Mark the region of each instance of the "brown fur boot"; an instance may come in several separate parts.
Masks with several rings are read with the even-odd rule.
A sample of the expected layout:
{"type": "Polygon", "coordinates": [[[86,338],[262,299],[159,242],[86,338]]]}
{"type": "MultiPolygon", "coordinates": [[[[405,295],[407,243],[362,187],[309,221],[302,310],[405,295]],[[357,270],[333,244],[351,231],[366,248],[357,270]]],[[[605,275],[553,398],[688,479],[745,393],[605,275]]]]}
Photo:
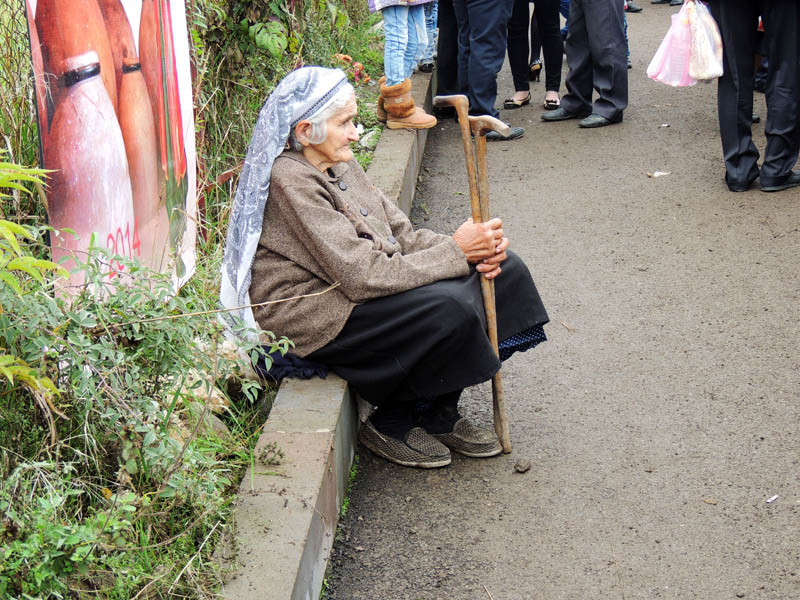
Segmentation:
{"type": "Polygon", "coordinates": [[[437,122],[436,118],[421,110],[417,111],[415,104],[410,94],[411,88],[411,82],[408,78],[399,84],[392,86],[386,86],[384,82],[380,87],[383,98],[383,105],[387,115],[387,128],[392,129],[408,128],[413,129],[426,129],[435,126],[437,122]]]}
{"type": "Polygon", "coordinates": [[[376,108],[377,120],[382,123],[386,123],[387,119],[387,114],[384,107],[384,99],[383,90],[385,85],[386,77],[382,76],[379,81],[379,87],[380,91],[378,99],[376,108]]]}
{"type": "MultiPolygon", "coordinates": [[[[384,104],[383,88],[385,84],[386,78],[385,76],[381,76],[379,80],[380,90],[379,96],[377,100],[376,109],[377,120],[381,123],[387,123],[387,114],[385,109],[384,104]]],[[[423,109],[417,106],[415,109],[415,112],[425,114],[423,109]]]]}

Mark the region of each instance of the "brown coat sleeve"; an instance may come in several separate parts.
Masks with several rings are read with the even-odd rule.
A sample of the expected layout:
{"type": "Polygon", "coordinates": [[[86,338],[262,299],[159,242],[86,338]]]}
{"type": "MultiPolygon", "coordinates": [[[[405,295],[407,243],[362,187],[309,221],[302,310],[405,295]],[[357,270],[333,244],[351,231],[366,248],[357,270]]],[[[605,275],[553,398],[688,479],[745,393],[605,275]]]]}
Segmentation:
{"type": "MultiPolygon", "coordinates": [[[[336,209],[342,201],[332,196],[332,188],[310,178],[298,181],[273,177],[270,202],[278,202],[284,225],[288,227],[287,236],[302,245],[308,256],[313,258],[329,282],[338,282],[340,291],[351,301],[357,303],[401,292],[438,281],[468,275],[469,267],[461,250],[452,238],[431,232],[413,232],[410,223],[402,212],[385,199],[373,201],[376,208],[380,203],[397,244],[381,244],[363,235],[370,227],[370,222],[336,209]]],[[[362,193],[376,194],[376,190],[370,186],[369,190],[351,189],[353,201],[362,193]]],[[[378,226],[373,226],[372,237],[376,239],[386,236],[378,226]]],[[[353,187],[359,188],[358,176],[353,187]]]]}

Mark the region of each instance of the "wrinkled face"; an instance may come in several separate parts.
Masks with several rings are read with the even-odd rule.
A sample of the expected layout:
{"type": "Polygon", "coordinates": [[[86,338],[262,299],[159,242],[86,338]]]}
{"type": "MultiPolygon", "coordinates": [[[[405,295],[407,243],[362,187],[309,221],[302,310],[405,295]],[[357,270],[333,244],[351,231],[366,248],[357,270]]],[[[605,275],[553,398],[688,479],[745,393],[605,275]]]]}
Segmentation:
{"type": "Polygon", "coordinates": [[[357,111],[355,94],[343,109],[326,121],[327,137],[325,141],[319,144],[312,144],[308,147],[316,156],[317,160],[314,164],[324,164],[328,166],[342,162],[347,162],[353,158],[353,154],[350,148],[350,144],[359,140],[354,121],[357,111]]]}

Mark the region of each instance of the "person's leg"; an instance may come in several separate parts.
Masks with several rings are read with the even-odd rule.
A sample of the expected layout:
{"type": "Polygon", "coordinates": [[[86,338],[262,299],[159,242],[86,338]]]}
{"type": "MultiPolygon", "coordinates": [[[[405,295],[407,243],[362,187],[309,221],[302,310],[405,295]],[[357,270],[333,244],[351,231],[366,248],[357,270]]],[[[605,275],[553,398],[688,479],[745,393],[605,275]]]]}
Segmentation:
{"type": "Polygon", "coordinates": [[[569,70],[565,82],[567,93],[561,100],[561,107],[568,113],[575,115],[583,115],[591,113],[593,84],[592,79],[592,56],[589,44],[589,34],[587,28],[587,16],[584,10],[584,6],[587,0],[571,0],[569,18],[570,30],[566,40],[566,54],[569,70]]]}
{"type": "Polygon", "coordinates": [[[762,187],[782,184],[790,175],[797,161],[800,148],[800,66],[797,61],[800,56],[800,9],[797,3],[791,0],[767,0],[762,10],[770,67],[768,71],[766,87],[767,117],[765,125],[767,140],[760,175],[762,187]]]}
{"type": "Polygon", "coordinates": [[[570,4],[570,0],[560,0],[560,6],[559,10],[561,15],[565,18],[565,23],[560,31],[563,39],[566,39],[569,31],[569,22],[570,4]]]}
{"type": "Polygon", "coordinates": [[[591,76],[594,88],[599,96],[595,102],[592,112],[614,122],[622,119],[623,112],[628,102],[628,77],[624,28],[624,12],[621,0],[584,0],[588,37],[591,59],[591,76]]]}
{"type": "Polygon", "coordinates": [[[626,51],[627,67],[631,69],[631,58],[629,42],[628,33],[628,25],[627,18],[625,12],[623,12],[624,34],[625,43],[626,51]]]}
{"type": "Polygon", "coordinates": [[[435,46],[435,11],[437,4],[436,0],[423,5],[425,17],[425,25],[427,37],[427,43],[422,57],[420,61],[420,69],[428,73],[427,65],[433,65],[434,52],[435,46]],[[425,69],[422,68],[425,64],[425,69]]]}
{"type": "Polygon", "coordinates": [[[507,46],[507,26],[514,0],[466,0],[469,24],[469,40],[470,52],[468,66],[468,96],[470,103],[470,115],[489,115],[497,118],[500,114],[495,107],[497,92],[497,75],[502,67],[507,46]]]}
{"type": "Polygon", "coordinates": [[[408,44],[408,7],[397,5],[384,8],[381,12],[384,20],[385,49],[384,54],[384,69],[386,77],[386,86],[398,85],[406,79],[406,70],[404,58],[408,44]]]}
{"type": "Polygon", "coordinates": [[[726,171],[725,180],[731,191],[745,191],[759,175],[758,163],[759,153],[752,139],[751,126],[752,116],[754,75],[753,62],[757,33],[759,7],[750,0],[713,0],[709,3],[712,14],[719,26],[723,44],[723,74],[718,80],[718,114],[721,140],[726,171]]]}
{"type": "Polygon", "coordinates": [[[563,41],[559,29],[559,0],[537,0],[536,17],[542,42],[546,75],[546,99],[557,101],[561,82],[563,55],[563,41]]]}
{"type": "Polygon", "coordinates": [[[436,95],[451,95],[459,92],[458,79],[459,44],[458,39],[458,25],[453,7],[453,0],[438,0],[437,4],[438,10],[437,18],[438,30],[437,51],[436,56],[437,84],[436,95]]]}
{"type": "Polygon", "coordinates": [[[411,77],[419,61],[421,60],[427,45],[427,36],[424,11],[424,5],[408,6],[408,39],[407,48],[404,57],[404,66],[407,78],[411,77]]]}
{"type": "Polygon", "coordinates": [[[458,56],[457,55],[458,67],[458,93],[469,96],[469,66],[471,54],[470,35],[470,26],[469,13],[467,7],[468,0],[452,0],[453,11],[455,15],[457,24],[458,56]]]}
{"type": "Polygon", "coordinates": [[[530,17],[530,53],[529,64],[532,65],[541,63],[541,54],[542,44],[538,22],[538,13],[537,8],[540,3],[536,3],[530,17]]]}
{"type": "Polygon", "coordinates": [[[508,35],[507,40],[507,48],[509,64],[512,75],[514,88],[517,93],[513,98],[520,101],[529,96],[528,69],[528,54],[529,0],[514,0],[512,13],[507,26],[508,35]]]}

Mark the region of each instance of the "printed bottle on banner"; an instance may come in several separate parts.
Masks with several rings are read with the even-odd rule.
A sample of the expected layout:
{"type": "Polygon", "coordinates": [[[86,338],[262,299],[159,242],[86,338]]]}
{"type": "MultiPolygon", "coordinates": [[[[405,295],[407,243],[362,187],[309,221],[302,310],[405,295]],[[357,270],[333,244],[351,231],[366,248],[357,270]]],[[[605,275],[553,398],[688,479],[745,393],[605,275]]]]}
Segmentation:
{"type": "MultiPolygon", "coordinates": [[[[38,0],[36,8],[36,21],[42,46],[44,67],[48,74],[58,75],[58,70],[65,59],[93,51],[97,53],[104,85],[116,114],[118,108],[117,97],[117,88],[114,73],[112,51],[102,14],[96,0],[38,0]]],[[[66,90],[51,84],[55,105],[66,90]]]]}
{"type": "Polygon", "coordinates": [[[122,84],[120,88],[120,123],[127,156],[132,187],[134,213],[139,243],[140,259],[143,264],[155,270],[162,271],[167,261],[169,243],[169,223],[165,203],[159,198],[158,158],[155,128],[145,81],[138,60],[133,58],[124,58],[122,70],[122,84]]]}
{"type": "Polygon", "coordinates": [[[131,26],[124,8],[120,0],[98,0],[105,24],[110,43],[114,66],[114,70],[118,97],[121,86],[123,58],[134,58],[138,59],[138,55],[131,26]]]}
{"type": "MultiPolygon", "coordinates": [[[[55,110],[44,155],[44,167],[54,170],[49,179],[48,210],[50,225],[57,230],[72,228],[77,236],[61,231],[50,237],[54,260],[75,254],[81,261],[85,261],[92,237],[96,246],[109,248],[113,254],[131,257],[138,256],[138,242],[135,229],[130,178],[121,129],[101,77],[102,72],[97,53],[92,51],[63,59],[58,70],[62,96],[55,110]]],[[[109,279],[115,279],[125,268],[118,261],[112,261],[107,274],[109,279]]],[[[66,265],[68,269],[75,265],[69,260],[66,265]]]]}
{"type": "Polygon", "coordinates": [[[46,143],[47,134],[52,113],[48,109],[47,101],[48,97],[47,87],[45,83],[44,68],[41,47],[36,24],[31,8],[30,3],[26,0],[27,15],[30,35],[31,54],[34,76],[34,83],[41,145],[42,149],[46,143]]]}
{"type": "MultiPolygon", "coordinates": [[[[159,99],[158,88],[162,85],[161,68],[161,61],[157,36],[156,9],[154,0],[143,0],[141,14],[139,34],[139,56],[143,76],[145,80],[152,110],[154,123],[159,124],[159,110],[158,105],[159,99]]],[[[157,124],[156,135],[160,135],[157,124]]]]}

